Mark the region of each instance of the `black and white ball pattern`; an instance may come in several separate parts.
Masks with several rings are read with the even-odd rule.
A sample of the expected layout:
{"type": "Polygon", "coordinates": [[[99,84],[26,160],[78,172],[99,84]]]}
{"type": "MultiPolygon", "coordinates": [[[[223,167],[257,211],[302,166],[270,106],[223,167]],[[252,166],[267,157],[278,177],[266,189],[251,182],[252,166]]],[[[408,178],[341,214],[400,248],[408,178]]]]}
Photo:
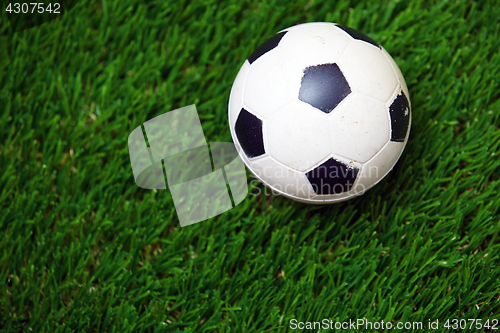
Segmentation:
{"type": "Polygon", "coordinates": [[[229,105],[229,119],[232,136],[246,165],[258,179],[277,192],[296,200],[312,203],[330,203],[344,200],[363,193],[382,179],[393,167],[399,158],[407,142],[411,121],[411,108],[407,86],[398,67],[390,55],[371,38],[353,29],[332,23],[307,23],[288,28],[273,36],[257,48],[243,64],[232,87],[229,105]]]}

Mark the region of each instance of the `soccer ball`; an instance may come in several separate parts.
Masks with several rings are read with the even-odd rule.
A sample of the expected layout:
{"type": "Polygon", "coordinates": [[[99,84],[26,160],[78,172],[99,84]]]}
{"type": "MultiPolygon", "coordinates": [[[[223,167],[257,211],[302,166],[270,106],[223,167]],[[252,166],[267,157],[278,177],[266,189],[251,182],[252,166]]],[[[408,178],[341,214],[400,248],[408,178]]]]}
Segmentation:
{"type": "Polygon", "coordinates": [[[298,25],[281,31],[259,46],[243,64],[232,86],[229,103],[229,120],[232,137],[245,164],[258,179],[276,192],[298,201],[321,204],[343,201],[363,193],[376,184],[389,173],[399,158],[407,142],[411,123],[411,108],[407,86],[400,70],[390,55],[371,38],[351,28],[332,23],[317,22],[298,25]]]}

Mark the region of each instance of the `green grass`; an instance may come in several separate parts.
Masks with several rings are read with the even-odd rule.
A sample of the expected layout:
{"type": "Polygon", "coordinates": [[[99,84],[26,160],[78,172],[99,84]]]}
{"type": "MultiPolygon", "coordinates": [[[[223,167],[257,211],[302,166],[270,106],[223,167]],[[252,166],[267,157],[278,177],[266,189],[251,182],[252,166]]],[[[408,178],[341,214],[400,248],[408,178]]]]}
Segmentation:
{"type": "Polygon", "coordinates": [[[325,318],[337,321],[364,318],[370,321],[419,321],[456,319],[500,319],[500,161],[500,7],[496,1],[342,1],[290,3],[286,1],[188,1],[82,0],[69,14],[31,30],[12,33],[3,11],[0,21],[0,324],[2,332],[132,332],[155,331],[214,332],[288,332],[290,320],[317,321],[325,318]],[[292,25],[312,21],[337,22],[361,30],[377,40],[396,59],[408,83],[413,109],[413,124],[407,148],[392,173],[364,196],[339,204],[320,207],[297,203],[279,196],[250,196],[236,208],[201,224],[180,228],[169,191],[143,190],[135,186],[128,156],[127,135],[147,119],[182,106],[196,103],[208,141],[231,141],[226,112],[230,88],[242,61],[272,33],[292,25]]]}

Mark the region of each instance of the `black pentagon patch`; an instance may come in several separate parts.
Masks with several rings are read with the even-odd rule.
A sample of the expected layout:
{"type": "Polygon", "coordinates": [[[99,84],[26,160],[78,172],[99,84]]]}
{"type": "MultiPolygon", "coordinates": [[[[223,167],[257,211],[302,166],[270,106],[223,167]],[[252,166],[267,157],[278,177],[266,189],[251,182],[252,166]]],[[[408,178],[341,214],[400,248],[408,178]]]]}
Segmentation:
{"type": "Polygon", "coordinates": [[[380,45],[374,40],[368,36],[356,30],[355,29],[340,25],[336,25],[347,33],[353,38],[355,39],[364,41],[369,43],[379,48],[380,50],[380,45]]]}
{"type": "Polygon", "coordinates": [[[261,120],[243,108],[242,108],[236,122],[235,127],[235,131],[239,142],[242,148],[246,155],[250,158],[259,156],[265,153],[263,140],[262,125],[262,120],[261,120]]]}
{"type": "Polygon", "coordinates": [[[334,63],[330,63],[307,67],[304,71],[299,92],[299,100],[300,100],[313,106],[326,113],[330,113],[341,101],[351,93],[351,89],[348,83],[338,65],[334,63]]]}
{"type": "Polygon", "coordinates": [[[349,191],[352,187],[360,170],[356,167],[352,167],[332,158],[331,158],[314,169],[306,173],[306,176],[311,184],[316,194],[322,195],[337,194],[349,191]]]}
{"type": "Polygon", "coordinates": [[[278,33],[273,36],[260,45],[249,57],[248,60],[251,64],[260,57],[271,50],[275,48],[286,33],[288,31],[285,31],[278,33]]]}
{"type": "Polygon", "coordinates": [[[389,109],[391,121],[391,141],[399,142],[403,142],[405,140],[408,130],[411,110],[410,109],[409,102],[403,91],[395,98],[389,109]]]}

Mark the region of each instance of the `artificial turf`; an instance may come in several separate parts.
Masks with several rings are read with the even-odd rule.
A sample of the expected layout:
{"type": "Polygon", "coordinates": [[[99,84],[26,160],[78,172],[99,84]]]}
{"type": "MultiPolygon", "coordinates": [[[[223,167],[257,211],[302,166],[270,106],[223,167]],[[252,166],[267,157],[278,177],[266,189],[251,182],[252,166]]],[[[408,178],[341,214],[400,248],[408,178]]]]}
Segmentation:
{"type": "MultiPolygon", "coordinates": [[[[453,331],[442,326],[447,319],[500,319],[500,192],[499,162],[500,128],[500,4],[496,1],[271,1],[195,1],[81,0],[73,10],[61,17],[36,28],[12,33],[3,10],[0,19],[0,331],[5,332],[132,332],[154,331],[215,332],[283,332],[291,330],[290,321],[350,320],[365,318],[369,321],[416,322],[440,321],[440,332],[453,331]],[[336,22],[360,30],[376,40],[394,57],[409,84],[413,113],[409,143],[394,170],[378,185],[359,198],[327,206],[306,205],[272,195],[250,177],[252,195],[234,209],[208,221],[181,228],[168,190],[145,190],[135,186],[126,143],[130,132],[149,118],[189,104],[197,105],[207,142],[231,141],[227,117],[228,94],[239,67],[257,46],[274,33],[291,25],[314,21],[336,22]]],[[[408,329],[393,332],[429,331],[408,329]]],[[[466,331],[496,331],[475,328],[466,331]]]]}

